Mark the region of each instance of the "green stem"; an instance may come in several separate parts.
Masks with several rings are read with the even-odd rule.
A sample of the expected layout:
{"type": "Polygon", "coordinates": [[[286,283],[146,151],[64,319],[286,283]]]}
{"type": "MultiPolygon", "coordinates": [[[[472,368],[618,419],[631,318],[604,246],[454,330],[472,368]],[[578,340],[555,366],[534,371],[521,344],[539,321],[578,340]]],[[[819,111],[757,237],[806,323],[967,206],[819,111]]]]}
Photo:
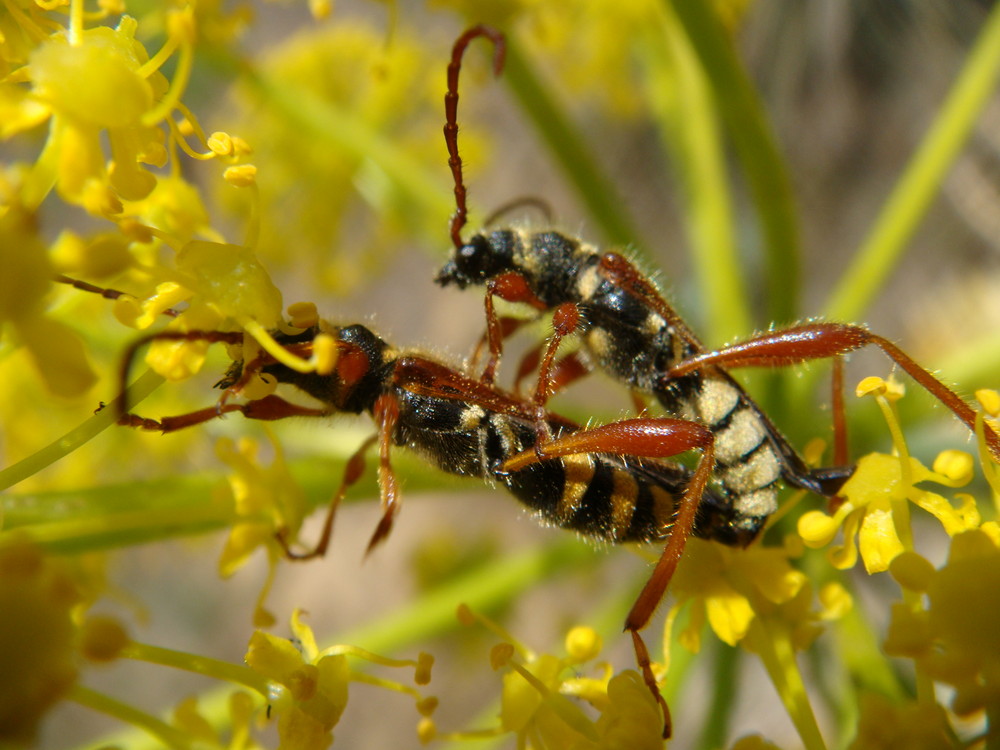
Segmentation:
{"type": "MultiPolygon", "coordinates": [[[[130,546],[173,537],[188,537],[221,528],[232,520],[231,510],[209,502],[204,499],[211,489],[207,487],[199,505],[186,507],[167,507],[156,509],[147,509],[53,522],[44,522],[9,529],[11,535],[18,528],[29,533],[33,541],[54,552],[65,554],[74,554],[101,549],[130,546]]],[[[170,497],[179,497],[175,491],[170,493],[170,497]]],[[[7,535],[0,532],[0,539],[7,535]]],[[[176,491],[182,485],[174,485],[176,491]]]]}
{"type": "Polygon", "coordinates": [[[711,683],[713,687],[710,707],[704,718],[700,736],[696,746],[707,749],[725,747],[728,738],[731,721],[733,717],[740,672],[742,652],[720,641],[714,644],[714,666],[711,683]]]}
{"type": "Polygon", "coordinates": [[[514,39],[508,37],[504,77],[522,108],[535,126],[542,139],[565,173],[569,181],[576,189],[591,216],[602,230],[607,241],[614,245],[627,245],[632,249],[639,249],[639,234],[624,208],[625,204],[611,182],[607,179],[591,156],[591,151],[562,109],[557,106],[558,97],[546,89],[522,55],[514,39]]]}
{"type": "Polygon", "coordinates": [[[675,172],[683,186],[690,254],[700,292],[699,297],[707,308],[706,341],[714,345],[745,335],[752,329],[743,271],[734,236],[735,219],[733,214],[723,140],[716,106],[703,70],[675,17],[665,14],[663,25],[647,35],[649,43],[641,47],[646,53],[646,94],[660,127],[661,140],[677,166],[675,172]]]}
{"type": "Polygon", "coordinates": [[[179,750],[186,750],[194,744],[190,736],[165,722],[130,705],[78,684],[71,688],[69,699],[83,706],[107,715],[138,728],[160,741],[162,745],[179,750]]]}
{"type": "Polygon", "coordinates": [[[132,640],[121,653],[121,657],[182,670],[219,680],[225,680],[249,688],[264,697],[268,696],[268,680],[248,667],[203,656],[147,644],[132,640]]]}
{"type": "MultiPolygon", "coordinates": [[[[0,491],[5,490],[53,464],[86,443],[105,429],[116,423],[118,416],[116,405],[120,397],[65,435],[26,458],[0,471],[0,491]]],[[[129,405],[135,405],[141,401],[163,382],[163,378],[151,371],[147,371],[131,384],[123,395],[129,405]]]]}
{"type": "Polygon", "coordinates": [[[781,624],[769,622],[759,616],[752,623],[750,636],[755,651],[761,659],[801,739],[806,750],[826,750],[826,746],[818,727],[801,674],[797,664],[793,647],[788,633],[781,624]]]}
{"type": "Polygon", "coordinates": [[[897,263],[974,126],[981,110],[994,94],[1000,65],[1000,6],[994,6],[960,74],[934,122],[883,208],[868,237],[862,244],[826,306],[827,316],[836,320],[856,320],[861,317],[897,263]]]}
{"type": "Polygon", "coordinates": [[[715,16],[714,5],[700,0],[664,0],[680,21],[714,91],[715,102],[727,127],[750,188],[761,228],[763,250],[766,264],[768,319],[775,322],[789,322],[797,318],[800,263],[798,223],[790,180],[756,91],[737,57],[733,40],[715,16]]]}

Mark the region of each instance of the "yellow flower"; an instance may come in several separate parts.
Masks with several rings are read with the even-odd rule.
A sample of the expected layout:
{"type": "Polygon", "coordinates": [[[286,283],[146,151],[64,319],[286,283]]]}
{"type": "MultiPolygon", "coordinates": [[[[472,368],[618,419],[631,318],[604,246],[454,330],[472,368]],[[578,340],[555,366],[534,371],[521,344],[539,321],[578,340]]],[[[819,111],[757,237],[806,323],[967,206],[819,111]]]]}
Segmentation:
{"type": "MultiPolygon", "coordinates": [[[[281,321],[282,301],[281,294],[251,248],[239,245],[194,240],[183,247],[177,256],[178,268],[173,280],[159,284],[153,294],[145,299],[123,297],[116,301],[115,313],[122,323],[142,329],[152,325],[159,315],[183,302],[188,306],[169,326],[169,330],[182,332],[230,329],[235,325],[244,328],[256,342],[281,361],[293,360],[301,366],[301,361],[290,355],[275,342],[268,330],[278,327],[281,321]]],[[[146,357],[147,365],[170,380],[182,380],[197,372],[202,366],[209,343],[203,340],[161,340],[153,341],[146,357]]],[[[242,359],[252,359],[256,351],[252,349],[242,354],[242,359]]]]}
{"type": "Polygon", "coordinates": [[[284,549],[277,541],[276,534],[286,531],[292,540],[300,528],[305,512],[305,503],[301,490],[289,472],[280,444],[269,434],[275,454],[272,464],[266,467],[260,465],[257,460],[258,444],[248,439],[241,439],[237,444],[228,439],[220,439],[216,446],[217,456],[232,468],[233,472],[229,477],[229,493],[235,506],[235,518],[219,562],[220,575],[227,577],[233,574],[258,547],[264,547],[268,555],[269,574],[258,598],[253,621],[259,626],[267,626],[273,623],[273,618],[263,605],[272,583],[278,562],[283,558],[284,549]]]}
{"type": "MultiPolygon", "coordinates": [[[[0,15],[0,80],[6,79],[10,73],[27,62],[32,52],[37,46],[40,40],[48,36],[59,27],[52,17],[52,12],[63,9],[69,5],[69,0],[53,0],[49,2],[36,2],[36,0],[8,0],[5,4],[5,12],[0,15]]],[[[7,120],[0,116],[0,135],[7,120]]],[[[0,92],[0,101],[4,98],[4,94],[0,92]]],[[[0,86],[0,91],[5,87],[0,86]]]]}
{"type": "Polygon", "coordinates": [[[681,635],[681,643],[694,653],[700,649],[700,632],[706,620],[718,637],[730,646],[735,646],[744,638],[752,621],[762,607],[781,605],[794,600],[803,590],[810,591],[804,574],[792,567],[789,561],[790,553],[787,548],[756,545],[742,550],[691,538],[671,585],[671,592],[676,600],[667,618],[666,626],[668,634],[680,610],[690,602],[692,606],[691,622],[681,635]]]}
{"type": "Polygon", "coordinates": [[[506,640],[491,650],[490,661],[495,670],[503,669],[499,724],[495,729],[478,732],[454,733],[445,738],[458,739],[508,734],[515,734],[520,748],[531,738],[533,746],[582,750],[622,748],[662,748],[663,713],[640,675],[635,670],[626,670],[614,676],[610,664],[599,665],[600,677],[580,676],[582,666],[599,655],[601,644],[599,636],[590,627],[578,626],[568,632],[565,642],[566,656],[558,657],[552,654],[536,654],[515,640],[499,626],[483,616],[472,612],[463,605],[459,610],[459,619],[465,624],[471,624],[477,620],[506,640]],[[595,721],[571,697],[582,698],[602,713],[595,721]]]}
{"type": "Polygon", "coordinates": [[[0,216],[0,325],[25,348],[34,367],[52,393],[67,397],[82,395],[94,385],[96,377],[85,355],[83,344],[76,333],[68,326],[44,313],[45,298],[51,285],[53,272],[32,215],[15,205],[0,216]]]}
{"type": "MultiPolygon", "coordinates": [[[[222,238],[212,229],[208,212],[205,207],[198,187],[188,182],[177,174],[159,176],[155,188],[141,201],[125,201],[125,214],[156,230],[163,237],[168,238],[173,246],[182,247],[199,235],[219,242],[222,238]]],[[[132,248],[140,264],[148,267],[156,264],[155,245],[147,242],[142,246],[132,248]]]]}
{"type": "Polygon", "coordinates": [[[427,684],[432,658],[422,654],[417,660],[395,660],[381,657],[351,646],[336,646],[319,651],[312,630],[300,620],[304,613],[297,609],[292,617],[291,626],[300,648],[290,641],[257,630],[251,638],[245,658],[249,667],[269,680],[271,716],[277,716],[280,748],[284,750],[324,750],[333,740],[332,730],[339,720],[348,700],[348,686],[351,681],[367,682],[416,697],[418,710],[426,717],[436,706],[436,700],[425,698],[413,688],[389,681],[372,678],[353,672],[348,665],[347,656],[354,656],[387,666],[416,668],[415,683],[427,684]]]}
{"type": "Polygon", "coordinates": [[[985,710],[988,716],[996,716],[1000,708],[1000,614],[1000,529],[995,522],[987,522],[979,529],[953,536],[948,562],[936,572],[923,565],[920,574],[900,576],[894,568],[893,575],[906,581],[909,587],[926,594],[927,609],[900,604],[894,606],[885,646],[887,653],[915,659],[919,672],[936,681],[951,685],[955,690],[951,705],[953,711],[960,716],[968,716],[985,710]]]}
{"type": "MultiPolygon", "coordinates": [[[[620,748],[659,748],[663,746],[661,725],[662,721],[661,709],[651,695],[640,674],[634,670],[624,670],[610,679],[606,686],[607,703],[597,721],[595,727],[599,740],[591,747],[612,750],[620,748]]],[[[583,749],[587,744],[577,745],[583,749]]]]}
{"type": "Polygon", "coordinates": [[[24,106],[44,105],[52,117],[49,139],[25,195],[29,207],[39,203],[53,183],[66,201],[79,204],[96,214],[110,215],[121,213],[120,199],[139,200],[154,188],[156,178],[139,164],[163,166],[167,155],[163,130],[147,118],[167,92],[168,82],[158,71],[145,69],[149,59],[146,49],[135,39],[136,21],[126,15],[115,29],[99,27],[82,31],[73,39],[63,35],[53,35],[32,52],[27,72],[34,96],[24,106]],[[101,136],[107,137],[111,160],[108,167],[101,136]]]}
{"type": "Polygon", "coordinates": [[[249,693],[239,690],[230,694],[228,701],[229,736],[226,740],[209,719],[201,713],[196,697],[190,697],[180,702],[175,708],[172,714],[172,725],[181,731],[187,740],[209,747],[214,747],[223,750],[247,750],[260,747],[252,738],[253,721],[256,715],[254,700],[249,693]]]}
{"type": "Polygon", "coordinates": [[[942,452],[935,462],[933,472],[910,455],[897,422],[892,402],[902,394],[878,378],[868,378],[859,387],[859,393],[875,395],[889,424],[898,455],[872,454],[861,458],[854,473],[842,488],[840,494],[845,500],[831,515],[818,510],[806,513],[799,520],[798,531],[806,545],[816,548],[829,544],[840,529],[843,534],[843,544],[830,548],[828,555],[833,565],[841,570],[854,566],[859,550],[868,574],[885,571],[896,556],[911,546],[907,503],[913,503],[938,519],[949,536],[977,526],[980,520],[973,500],[966,495],[958,509],[941,495],[915,486],[921,482],[932,481],[947,487],[960,487],[972,479],[972,458],[963,452],[951,450],[942,452]]]}
{"type": "Polygon", "coordinates": [[[700,647],[700,631],[706,619],[718,637],[730,645],[740,645],[760,658],[798,732],[808,747],[820,735],[795,655],[809,647],[821,631],[821,621],[834,619],[844,614],[852,604],[848,592],[838,584],[825,585],[817,596],[805,575],[791,566],[789,559],[801,553],[801,545],[790,536],[784,548],[769,548],[756,544],[742,551],[692,538],[671,584],[677,602],[667,615],[663,640],[666,660],[669,664],[668,646],[674,621],[685,604],[692,602],[691,622],[681,635],[680,642],[694,652],[700,647]]]}

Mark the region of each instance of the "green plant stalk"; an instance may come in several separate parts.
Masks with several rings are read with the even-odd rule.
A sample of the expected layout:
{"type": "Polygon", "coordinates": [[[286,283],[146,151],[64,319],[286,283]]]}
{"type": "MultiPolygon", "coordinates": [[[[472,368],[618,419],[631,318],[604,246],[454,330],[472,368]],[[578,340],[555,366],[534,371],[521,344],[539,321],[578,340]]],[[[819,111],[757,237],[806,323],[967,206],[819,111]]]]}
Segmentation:
{"type": "Polygon", "coordinates": [[[181,750],[187,750],[191,744],[191,739],[188,734],[159,719],[139,710],[133,706],[78,684],[72,687],[68,697],[72,701],[80,705],[143,729],[146,733],[160,740],[164,746],[181,750]]]}
{"type": "MultiPolygon", "coordinates": [[[[9,534],[28,531],[35,542],[54,554],[72,554],[116,548],[217,531],[234,522],[231,503],[213,501],[213,491],[225,485],[226,478],[220,473],[202,473],[195,475],[174,475],[158,479],[44,493],[6,494],[0,498],[0,506],[4,519],[4,530],[0,532],[0,542],[9,534]]],[[[305,494],[307,509],[312,510],[327,504],[342,465],[331,461],[345,461],[356,450],[358,441],[336,440],[323,443],[324,452],[290,462],[288,469],[305,494]]],[[[395,469],[407,479],[407,492],[465,487],[473,483],[444,475],[413,456],[402,452],[394,458],[395,469]]],[[[377,495],[378,487],[374,472],[366,472],[345,498],[345,502],[367,500],[377,495]]]]}
{"type": "Polygon", "coordinates": [[[747,334],[752,326],[743,273],[734,235],[734,220],[722,135],[712,94],[696,56],[673,15],[668,15],[643,46],[645,63],[647,98],[656,116],[662,142],[677,166],[675,173],[682,184],[690,255],[706,317],[705,338],[709,345],[718,345],[747,334]]]}
{"type": "Polygon", "coordinates": [[[584,203],[590,215],[601,229],[607,241],[616,246],[627,246],[648,256],[648,252],[643,249],[639,234],[624,208],[625,204],[611,182],[607,179],[591,156],[591,151],[562,109],[557,106],[558,97],[547,90],[523,57],[514,39],[508,36],[505,67],[503,77],[541,137],[584,203]]]}
{"type": "Polygon", "coordinates": [[[133,641],[129,643],[121,653],[121,657],[182,670],[216,679],[223,679],[255,691],[262,697],[266,697],[268,693],[268,679],[248,667],[198,655],[174,650],[133,641]]]}
{"type": "Polygon", "coordinates": [[[714,14],[713,5],[702,0],[663,0],[680,21],[713,89],[715,102],[726,125],[750,188],[760,224],[766,269],[767,320],[778,323],[791,322],[797,318],[799,306],[800,253],[797,218],[791,183],[758,97],[736,54],[732,41],[714,14]]]}
{"type": "Polygon", "coordinates": [[[994,94],[1000,69],[1000,6],[994,6],[957,79],[926,136],[893,190],[869,234],[856,253],[853,261],[841,279],[825,308],[827,316],[835,320],[859,320],[896,265],[973,128],[982,109],[994,94]]]}
{"type": "Polygon", "coordinates": [[[742,658],[741,650],[719,641],[714,643],[711,703],[703,721],[701,731],[696,746],[708,750],[726,746],[737,696],[742,658]]]}
{"type": "Polygon", "coordinates": [[[758,615],[751,625],[751,634],[755,650],[763,663],[789,716],[793,723],[806,750],[825,750],[826,746],[818,727],[801,674],[797,666],[795,654],[789,634],[781,623],[767,621],[758,615]],[[752,636],[755,629],[756,637],[752,636]]]}
{"type": "Polygon", "coordinates": [[[0,471],[0,492],[43,470],[77,449],[115,423],[118,417],[116,404],[124,397],[129,405],[134,405],[141,401],[163,382],[163,378],[148,370],[129,386],[124,394],[65,435],[24,459],[0,471]]]}

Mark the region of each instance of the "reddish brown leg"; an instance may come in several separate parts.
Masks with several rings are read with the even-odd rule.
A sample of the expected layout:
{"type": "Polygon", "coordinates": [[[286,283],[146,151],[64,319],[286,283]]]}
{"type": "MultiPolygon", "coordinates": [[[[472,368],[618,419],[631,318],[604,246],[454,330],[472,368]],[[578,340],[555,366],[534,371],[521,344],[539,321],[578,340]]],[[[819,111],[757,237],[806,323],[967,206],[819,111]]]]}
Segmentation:
{"type": "MultiPolygon", "coordinates": [[[[577,354],[573,353],[556,362],[553,366],[550,378],[551,394],[557,393],[579,378],[590,373],[590,368],[581,360],[577,354]]],[[[522,395],[524,382],[530,378],[537,382],[537,374],[547,342],[543,342],[534,346],[523,355],[518,365],[513,384],[514,394],[522,395]]],[[[503,317],[499,319],[501,334],[499,341],[505,340],[530,320],[503,317]]],[[[471,368],[475,370],[482,348],[488,344],[488,335],[484,334],[471,360],[471,368]]],[[[497,346],[494,353],[495,361],[491,369],[495,372],[496,365],[502,352],[501,347],[497,346]]]]}
{"type": "Polygon", "coordinates": [[[532,401],[539,407],[543,407],[561,385],[554,373],[555,369],[555,357],[562,340],[576,331],[579,325],[580,319],[579,310],[575,303],[564,303],[556,308],[553,315],[553,332],[548,340],[545,351],[538,369],[538,381],[532,401]]]}
{"type": "MultiPolygon", "coordinates": [[[[859,326],[836,323],[813,323],[756,336],[744,342],[715,351],[703,353],[682,362],[670,369],[665,376],[669,380],[712,365],[725,367],[760,366],[776,367],[797,364],[810,360],[834,357],[871,345],[877,346],[916,381],[948,408],[971,430],[975,430],[976,413],[967,403],[890,341],[859,326]]],[[[1000,460],[1000,436],[987,425],[985,435],[989,448],[995,459],[1000,460]]]]}
{"type": "Polygon", "coordinates": [[[379,461],[378,478],[383,514],[367,547],[366,554],[370,553],[374,547],[385,539],[391,531],[394,518],[398,512],[400,499],[397,480],[391,467],[390,454],[393,433],[399,418],[399,404],[390,394],[382,394],[375,402],[373,414],[377,427],[377,438],[379,449],[379,461]]]}
{"type": "MultiPolygon", "coordinates": [[[[582,360],[577,352],[573,352],[554,362],[549,371],[548,384],[547,390],[550,398],[554,395],[566,389],[572,383],[590,374],[591,368],[582,360]]],[[[515,382],[515,393],[520,395],[523,382],[530,377],[538,378],[534,374],[538,371],[541,353],[541,347],[532,350],[536,356],[530,359],[526,356],[520,364],[515,382]]]]}
{"type": "Polygon", "coordinates": [[[293,552],[290,548],[287,540],[288,534],[287,529],[280,529],[276,536],[288,559],[296,561],[306,560],[325,555],[332,536],[333,525],[336,513],[348,489],[356,483],[363,475],[365,467],[364,452],[377,441],[377,434],[366,439],[348,461],[339,488],[328,506],[320,538],[315,548],[308,552],[302,553],[293,552]]]}
{"type": "Polygon", "coordinates": [[[522,275],[516,272],[507,272],[487,281],[485,299],[486,335],[490,356],[481,378],[482,382],[490,384],[494,381],[496,371],[502,354],[503,340],[511,334],[504,330],[503,319],[496,314],[493,298],[497,296],[509,302],[519,302],[528,304],[543,312],[546,308],[545,305],[531,290],[527,282],[522,275]]]}
{"type": "Polygon", "coordinates": [[[609,453],[654,458],[666,458],[694,449],[701,449],[702,454],[677,509],[677,514],[668,540],[650,578],[644,586],[626,619],[625,628],[632,635],[637,661],[646,684],[662,708],[664,717],[664,737],[669,737],[671,730],[669,709],[659,691],[648,652],[638,632],[646,626],[663,597],[693,529],[698,506],[714,465],[714,437],[709,429],[697,423],[682,420],[642,418],[618,422],[594,428],[576,431],[514,456],[501,466],[504,471],[516,471],[548,459],[588,453],[609,453]]]}
{"type": "MultiPolygon", "coordinates": [[[[532,321],[527,319],[504,316],[498,316],[499,333],[499,337],[501,341],[508,339],[524,325],[532,321]]],[[[484,350],[489,352],[490,346],[490,336],[487,328],[484,332],[477,343],[469,360],[468,371],[474,371],[480,367],[480,363],[483,357],[484,350]]],[[[496,365],[492,368],[496,371],[496,365]]]]}
{"type": "Polygon", "coordinates": [[[630,390],[630,397],[637,416],[642,417],[646,415],[649,411],[649,406],[644,396],[635,390],[630,390]]]}
{"type": "MultiPolygon", "coordinates": [[[[218,343],[237,344],[242,342],[244,334],[240,331],[199,331],[162,331],[144,336],[132,342],[129,347],[125,350],[119,375],[119,393],[126,393],[129,373],[133,362],[139,350],[153,341],[162,340],[187,341],[204,341],[210,343],[218,343]]],[[[120,410],[120,417],[125,415],[129,406],[123,397],[115,403],[120,410]]]]}

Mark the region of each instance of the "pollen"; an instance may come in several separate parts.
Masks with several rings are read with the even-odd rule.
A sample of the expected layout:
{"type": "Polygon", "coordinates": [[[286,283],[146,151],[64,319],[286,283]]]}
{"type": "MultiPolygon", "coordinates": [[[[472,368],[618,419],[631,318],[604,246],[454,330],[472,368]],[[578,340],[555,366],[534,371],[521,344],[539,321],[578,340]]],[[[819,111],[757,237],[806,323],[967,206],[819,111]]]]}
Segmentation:
{"type": "Polygon", "coordinates": [[[974,462],[972,456],[966,452],[954,449],[947,449],[938,455],[933,464],[933,471],[946,477],[958,486],[966,485],[972,478],[974,469],[974,462]]]}
{"type": "Polygon", "coordinates": [[[337,365],[340,351],[333,336],[326,333],[320,333],[313,339],[313,359],[315,362],[316,372],[320,375],[327,375],[333,372],[337,365]]]}
{"type": "Polygon", "coordinates": [[[515,650],[513,645],[508,643],[501,643],[494,646],[490,651],[490,663],[493,669],[497,670],[507,665],[511,658],[514,656],[515,650]]]}
{"type": "Polygon", "coordinates": [[[886,388],[886,384],[883,378],[876,376],[869,376],[860,381],[856,388],[856,394],[859,398],[869,395],[881,395],[885,393],[886,388]]]}
{"type": "Polygon", "coordinates": [[[236,187],[249,187],[256,184],[256,179],[257,169],[255,165],[243,165],[233,166],[226,169],[223,175],[225,180],[236,187]]]}
{"type": "Polygon", "coordinates": [[[210,135],[207,141],[208,148],[214,153],[221,156],[230,156],[234,154],[234,144],[232,139],[227,133],[219,131],[210,135]]]}
{"type": "Polygon", "coordinates": [[[289,319],[289,324],[293,327],[299,329],[307,329],[318,324],[319,319],[317,309],[315,304],[310,302],[299,302],[291,305],[287,308],[287,312],[289,319]]]}
{"type": "Polygon", "coordinates": [[[592,628],[588,626],[576,626],[568,632],[565,641],[565,646],[568,656],[575,661],[583,662],[595,659],[601,651],[603,645],[599,634],[592,628]]]}
{"type": "Polygon", "coordinates": [[[995,417],[1000,416],[1000,392],[990,389],[980,389],[975,392],[975,396],[979,403],[990,417],[995,417]]]}

